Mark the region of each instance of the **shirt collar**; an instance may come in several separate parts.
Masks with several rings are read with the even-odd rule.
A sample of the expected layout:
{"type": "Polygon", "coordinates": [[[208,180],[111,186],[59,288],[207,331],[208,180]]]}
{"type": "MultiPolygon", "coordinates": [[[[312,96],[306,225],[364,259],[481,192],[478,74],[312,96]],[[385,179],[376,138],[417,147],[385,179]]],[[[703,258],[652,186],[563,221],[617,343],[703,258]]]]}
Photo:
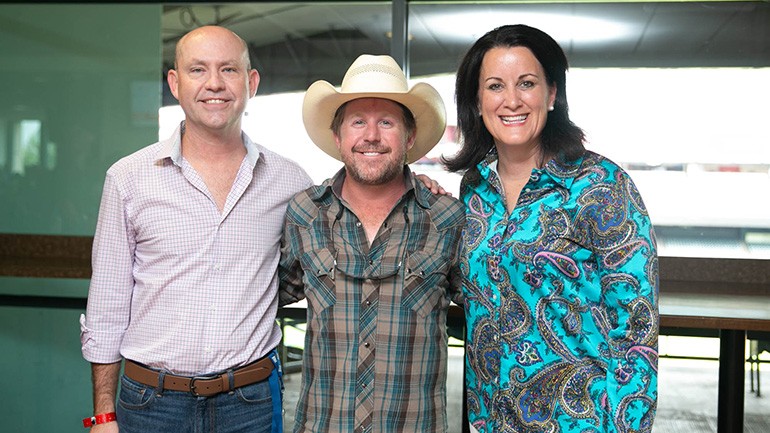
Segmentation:
{"type": "Polygon", "coordinates": [[[566,189],[570,189],[575,179],[581,171],[584,159],[584,155],[574,161],[570,162],[565,162],[560,159],[562,158],[554,158],[549,161],[541,171],[552,178],[557,183],[566,189]]]}
{"type": "MultiPolygon", "coordinates": [[[[181,141],[185,128],[185,121],[181,121],[173,133],[168,139],[161,141],[161,145],[156,158],[156,161],[160,162],[167,159],[172,161],[176,166],[181,166],[182,157],[181,146],[181,141]]],[[[247,151],[246,159],[251,166],[255,167],[260,158],[264,159],[264,155],[259,146],[250,139],[246,133],[241,132],[242,140],[247,151]]]]}
{"type": "MultiPolygon", "coordinates": [[[[567,189],[569,189],[579,173],[585,157],[583,156],[572,162],[564,162],[559,158],[553,158],[548,161],[543,168],[537,168],[532,170],[531,181],[541,184],[550,180],[557,185],[567,189]]],[[[479,172],[481,176],[489,181],[492,172],[499,178],[497,171],[498,155],[493,149],[478,165],[479,172]]]]}

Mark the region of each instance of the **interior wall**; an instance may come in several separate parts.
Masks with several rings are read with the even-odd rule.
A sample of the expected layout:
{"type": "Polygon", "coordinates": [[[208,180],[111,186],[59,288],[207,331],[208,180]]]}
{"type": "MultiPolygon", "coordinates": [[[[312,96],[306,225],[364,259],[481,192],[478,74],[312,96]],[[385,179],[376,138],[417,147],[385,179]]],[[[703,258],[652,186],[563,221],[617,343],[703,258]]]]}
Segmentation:
{"type": "MultiPolygon", "coordinates": [[[[157,140],[157,113],[160,106],[160,27],[161,5],[95,4],[2,4],[0,12],[0,156],[0,233],[93,235],[105,170],[115,160],[157,140]]],[[[80,354],[78,317],[82,310],[0,306],[0,363],[3,367],[0,388],[8,390],[0,405],[3,432],[84,432],[81,419],[92,414],[90,367],[80,354]]],[[[2,277],[0,281],[0,294],[85,296],[88,281],[2,277]]]]}
{"type": "Polygon", "coordinates": [[[0,152],[6,156],[0,160],[0,201],[10,205],[0,206],[0,232],[78,235],[93,235],[104,173],[110,164],[119,158],[157,140],[157,111],[160,104],[160,5],[67,5],[45,4],[41,5],[0,5],[0,95],[0,131],[5,131],[5,139],[0,142],[0,152]],[[26,138],[19,130],[22,122],[38,124],[40,133],[26,138]]]}

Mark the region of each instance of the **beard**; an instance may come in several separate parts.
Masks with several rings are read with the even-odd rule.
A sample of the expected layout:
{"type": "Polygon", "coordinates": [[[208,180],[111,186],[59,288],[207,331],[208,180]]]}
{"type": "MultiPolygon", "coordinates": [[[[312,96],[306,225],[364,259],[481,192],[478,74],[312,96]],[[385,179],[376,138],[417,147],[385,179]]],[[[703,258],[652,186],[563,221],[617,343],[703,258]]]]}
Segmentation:
{"type": "MultiPolygon", "coordinates": [[[[354,148],[352,153],[346,154],[342,154],[342,160],[346,168],[347,175],[357,182],[366,185],[383,185],[395,179],[403,173],[404,165],[406,165],[406,151],[399,151],[389,154],[390,158],[385,161],[379,161],[375,164],[368,163],[357,160],[353,155],[362,150],[354,148]]],[[[375,151],[375,149],[368,147],[364,150],[370,150],[375,151]]]]}

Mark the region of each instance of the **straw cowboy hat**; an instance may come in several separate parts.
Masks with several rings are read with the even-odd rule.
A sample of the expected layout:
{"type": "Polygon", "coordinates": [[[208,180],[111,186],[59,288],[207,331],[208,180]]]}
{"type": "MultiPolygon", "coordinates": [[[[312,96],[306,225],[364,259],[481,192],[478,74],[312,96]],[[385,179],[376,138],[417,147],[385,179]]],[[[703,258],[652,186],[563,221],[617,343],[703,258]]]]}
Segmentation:
{"type": "Polygon", "coordinates": [[[315,82],[308,89],[303,100],[303,121],[308,135],[319,148],[337,160],[342,160],[330,127],[337,109],[346,102],[356,99],[370,97],[388,99],[406,106],[414,115],[416,122],[416,136],[414,144],[407,154],[407,164],[419,160],[437,144],[443,135],[446,124],[446,113],[442,98],[433,87],[425,83],[419,83],[408,89],[407,81],[404,73],[392,57],[384,55],[361,55],[353,63],[345,74],[339,92],[328,82],[321,80],[315,82]]]}

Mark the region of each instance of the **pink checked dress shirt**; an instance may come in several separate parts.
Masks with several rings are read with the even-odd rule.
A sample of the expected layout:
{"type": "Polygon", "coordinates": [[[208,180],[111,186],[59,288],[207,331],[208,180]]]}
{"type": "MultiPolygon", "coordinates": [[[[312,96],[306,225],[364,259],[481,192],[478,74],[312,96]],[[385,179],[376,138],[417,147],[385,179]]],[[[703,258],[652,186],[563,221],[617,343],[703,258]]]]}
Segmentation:
{"type": "Polygon", "coordinates": [[[195,375],[221,371],[246,364],[262,357],[279,343],[282,334],[275,320],[277,308],[277,269],[282,228],[287,204],[292,197],[312,184],[310,178],[297,164],[254,143],[243,133],[247,153],[221,213],[203,181],[181,154],[181,125],[170,139],[156,143],[118,161],[107,172],[93,247],[93,270],[86,314],[80,318],[83,357],[90,362],[110,363],[119,361],[122,357],[179,375],[195,375]]]}

